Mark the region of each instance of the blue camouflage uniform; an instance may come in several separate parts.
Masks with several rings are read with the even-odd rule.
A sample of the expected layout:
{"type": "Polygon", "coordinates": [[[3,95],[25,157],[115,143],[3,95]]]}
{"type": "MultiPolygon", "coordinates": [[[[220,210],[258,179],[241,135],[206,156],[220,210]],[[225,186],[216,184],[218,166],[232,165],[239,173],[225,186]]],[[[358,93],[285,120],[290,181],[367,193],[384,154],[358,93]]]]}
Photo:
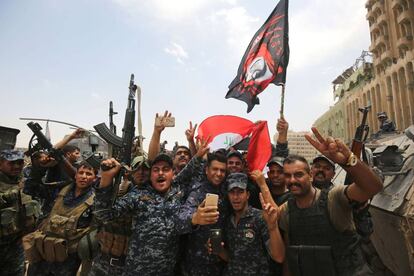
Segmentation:
{"type": "Polygon", "coordinates": [[[267,250],[267,246],[269,239],[268,229],[260,210],[248,206],[246,213],[241,217],[237,225],[236,225],[233,214],[225,222],[225,245],[229,252],[229,261],[224,271],[224,275],[232,275],[236,276],[251,275],[263,276],[270,275],[269,266],[269,256],[267,250]]]}
{"type": "Polygon", "coordinates": [[[189,233],[185,249],[185,255],[183,265],[183,271],[184,275],[220,275],[224,265],[223,261],[216,255],[208,254],[206,246],[210,233],[210,229],[224,228],[224,223],[227,211],[227,205],[224,200],[224,195],[221,186],[217,187],[210,183],[207,179],[203,179],[202,181],[197,183],[193,186],[193,190],[189,195],[185,203],[177,216],[177,228],[180,233],[189,233]],[[216,224],[193,227],[192,222],[192,215],[205,198],[207,193],[218,194],[219,196],[219,201],[218,206],[220,214],[219,220],[216,224]]]}
{"type": "Polygon", "coordinates": [[[101,222],[110,221],[129,214],[132,218],[132,233],[129,242],[127,255],[123,275],[174,275],[174,268],[179,247],[179,234],[176,229],[174,217],[179,210],[184,201],[185,197],[189,190],[188,184],[192,176],[194,170],[198,168],[201,158],[193,157],[184,169],[176,176],[172,182],[170,190],[165,194],[160,194],[154,189],[150,183],[144,184],[142,188],[133,187],[129,193],[119,198],[112,204],[113,187],[96,188],[95,211],[96,218],[101,222]]]}

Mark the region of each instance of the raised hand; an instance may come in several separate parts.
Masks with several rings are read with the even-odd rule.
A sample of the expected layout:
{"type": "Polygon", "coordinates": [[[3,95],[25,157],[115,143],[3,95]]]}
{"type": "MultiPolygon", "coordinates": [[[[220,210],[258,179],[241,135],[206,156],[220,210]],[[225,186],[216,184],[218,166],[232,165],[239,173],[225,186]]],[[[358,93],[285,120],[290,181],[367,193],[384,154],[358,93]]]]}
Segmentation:
{"type": "Polygon", "coordinates": [[[263,174],[260,170],[255,170],[250,173],[250,178],[254,181],[259,185],[264,184],[266,184],[266,182],[265,178],[263,174]]]}
{"type": "Polygon", "coordinates": [[[279,216],[279,208],[277,207],[272,206],[272,204],[270,203],[266,203],[262,194],[261,192],[259,195],[261,204],[262,206],[262,212],[263,218],[267,224],[269,230],[271,230],[277,227],[277,223],[279,216]]]}
{"type": "Polygon", "coordinates": [[[208,139],[204,140],[198,140],[197,143],[197,151],[196,156],[201,158],[202,157],[209,152],[208,139]]]}
{"type": "Polygon", "coordinates": [[[163,115],[164,116],[160,116],[157,112],[156,115],[154,125],[154,130],[161,132],[165,129],[166,118],[171,116],[173,115],[166,110],[163,115]],[[159,119],[160,117],[159,121],[160,120],[159,124],[157,124],[158,117],[159,119]]]}
{"type": "Polygon", "coordinates": [[[197,126],[197,124],[193,125],[195,126],[193,127],[191,120],[189,123],[189,127],[185,132],[186,137],[188,142],[190,142],[194,140],[194,137],[197,126]]]}
{"type": "Polygon", "coordinates": [[[79,128],[74,131],[74,132],[70,134],[70,138],[72,139],[76,139],[84,137],[87,132],[85,129],[79,128]]]}
{"type": "Polygon", "coordinates": [[[325,156],[334,162],[344,166],[347,162],[351,154],[351,150],[346,146],[342,140],[331,137],[324,138],[315,127],[311,127],[312,131],[316,138],[316,140],[312,138],[309,134],[306,134],[305,137],[312,146],[325,156]]]}
{"type": "Polygon", "coordinates": [[[217,222],[219,217],[218,207],[216,206],[205,206],[205,199],[198,207],[196,211],[193,215],[192,218],[192,224],[195,225],[206,225],[213,224],[217,222]]]}
{"type": "Polygon", "coordinates": [[[121,169],[121,165],[116,159],[112,158],[105,160],[101,162],[101,167],[109,168],[105,170],[101,170],[101,179],[100,186],[101,188],[106,187],[112,184],[112,180],[117,174],[120,170],[121,169]]]}
{"type": "Polygon", "coordinates": [[[288,122],[286,121],[284,117],[282,117],[278,119],[277,123],[276,128],[279,134],[284,133],[286,133],[287,134],[289,126],[288,122]]]}

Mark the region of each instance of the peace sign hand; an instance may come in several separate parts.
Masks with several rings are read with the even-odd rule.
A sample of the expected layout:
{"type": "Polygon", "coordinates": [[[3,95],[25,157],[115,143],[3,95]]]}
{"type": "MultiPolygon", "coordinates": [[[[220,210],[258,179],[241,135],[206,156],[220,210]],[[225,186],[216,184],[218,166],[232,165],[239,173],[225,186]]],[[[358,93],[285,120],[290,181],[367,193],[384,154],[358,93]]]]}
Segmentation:
{"type": "Polygon", "coordinates": [[[312,138],[309,134],[306,134],[305,137],[312,146],[325,156],[334,162],[340,165],[345,165],[348,161],[349,157],[351,154],[351,150],[346,146],[342,140],[336,138],[330,137],[324,138],[319,132],[316,127],[311,127],[312,131],[316,138],[316,140],[312,138]]]}

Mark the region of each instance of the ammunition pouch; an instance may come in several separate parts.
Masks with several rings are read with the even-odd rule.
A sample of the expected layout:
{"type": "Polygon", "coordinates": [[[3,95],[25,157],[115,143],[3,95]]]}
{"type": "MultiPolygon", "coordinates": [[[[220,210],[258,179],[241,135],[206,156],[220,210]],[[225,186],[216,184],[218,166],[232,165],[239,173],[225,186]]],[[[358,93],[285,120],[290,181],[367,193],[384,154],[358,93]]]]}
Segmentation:
{"type": "Polygon", "coordinates": [[[332,254],[331,247],[329,246],[313,246],[301,245],[299,246],[288,246],[287,251],[287,256],[290,272],[291,270],[292,275],[309,276],[315,275],[322,276],[335,276],[335,267],[332,254]]]}
{"type": "Polygon", "coordinates": [[[76,216],[67,217],[54,214],[50,219],[49,224],[49,232],[53,234],[55,236],[65,237],[74,236],[77,232],[76,226],[77,220],[76,216]]]}
{"type": "Polygon", "coordinates": [[[24,211],[24,218],[21,218],[22,214],[17,211],[15,207],[4,208],[0,210],[0,237],[12,235],[17,234],[23,232],[28,232],[33,231],[36,221],[40,214],[40,207],[38,201],[28,201],[23,205],[24,211]]]}
{"type": "Polygon", "coordinates": [[[128,247],[128,243],[129,239],[126,235],[122,235],[109,232],[105,231],[100,231],[97,235],[98,240],[101,247],[101,249],[102,253],[107,254],[114,256],[119,257],[126,254],[128,247]]]}
{"type": "Polygon", "coordinates": [[[65,261],[68,257],[70,253],[68,249],[67,242],[65,239],[53,237],[48,237],[38,230],[23,237],[23,246],[26,259],[30,263],[34,263],[41,260],[44,260],[48,262],[61,262],[65,261]]]}

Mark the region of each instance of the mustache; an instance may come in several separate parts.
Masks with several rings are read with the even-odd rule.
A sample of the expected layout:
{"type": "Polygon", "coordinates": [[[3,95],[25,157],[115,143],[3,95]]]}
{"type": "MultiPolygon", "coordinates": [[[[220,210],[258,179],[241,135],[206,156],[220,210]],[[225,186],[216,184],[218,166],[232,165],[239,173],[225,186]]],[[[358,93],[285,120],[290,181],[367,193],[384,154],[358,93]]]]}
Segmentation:
{"type": "Polygon", "coordinates": [[[314,176],[319,176],[320,175],[324,177],[326,177],[324,173],[321,171],[319,172],[314,176]]]}
{"type": "Polygon", "coordinates": [[[293,186],[300,188],[303,187],[298,183],[290,183],[289,185],[288,183],[288,188],[291,188],[293,186]]]}

